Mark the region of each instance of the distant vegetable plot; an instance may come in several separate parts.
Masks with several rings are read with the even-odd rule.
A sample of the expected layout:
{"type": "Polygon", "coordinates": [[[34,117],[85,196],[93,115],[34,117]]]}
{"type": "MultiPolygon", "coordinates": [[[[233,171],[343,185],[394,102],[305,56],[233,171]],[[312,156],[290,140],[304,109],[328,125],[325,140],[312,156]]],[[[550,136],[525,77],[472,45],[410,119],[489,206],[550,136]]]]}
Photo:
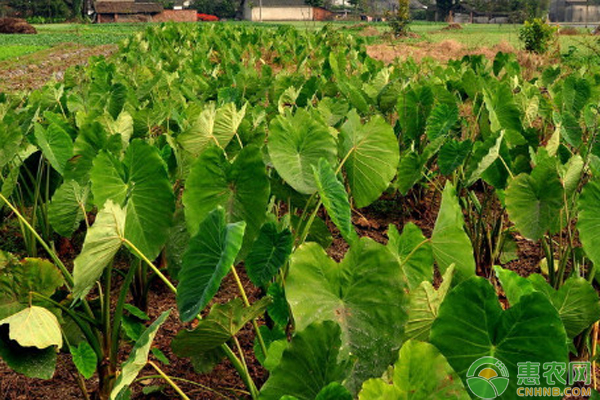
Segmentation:
{"type": "Polygon", "coordinates": [[[0,61],[32,53],[45,49],[48,46],[26,45],[11,45],[9,46],[0,46],[0,61]]]}

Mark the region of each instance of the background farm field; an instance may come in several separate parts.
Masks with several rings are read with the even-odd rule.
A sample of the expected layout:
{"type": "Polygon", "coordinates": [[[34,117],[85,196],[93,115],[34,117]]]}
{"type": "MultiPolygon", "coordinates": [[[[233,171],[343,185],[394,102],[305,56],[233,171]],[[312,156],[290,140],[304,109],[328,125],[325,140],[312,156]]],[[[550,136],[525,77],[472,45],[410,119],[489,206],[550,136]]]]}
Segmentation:
{"type": "MultiPolygon", "coordinates": [[[[59,72],[59,76],[70,65],[80,63],[93,54],[105,55],[117,49],[117,44],[134,33],[143,32],[150,24],[137,23],[133,24],[123,23],[119,24],[51,24],[35,25],[39,35],[0,35],[0,62],[4,61],[0,67],[6,72],[0,79],[0,90],[15,90],[36,88],[59,72]],[[44,60],[61,59],[65,68],[45,68],[44,60]],[[28,72],[29,77],[23,78],[27,66],[32,66],[33,72],[28,72]],[[51,50],[37,55],[33,53],[47,49],[51,50]],[[18,79],[10,79],[14,75],[18,79]],[[86,57],[81,56],[82,51],[86,57]]],[[[412,37],[399,40],[389,37],[389,27],[383,23],[329,22],[291,22],[269,23],[228,22],[227,25],[242,26],[253,26],[265,29],[276,29],[280,26],[291,26],[304,31],[315,32],[326,26],[346,31],[350,34],[364,38],[366,44],[371,47],[371,55],[390,63],[397,57],[404,59],[410,57],[420,60],[427,57],[443,62],[469,54],[483,53],[490,57],[500,51],[508,52],[521,51],[522,45],[517,38],[520,25],[512,24],[495,25],[491,24],[464,24],[460,30],[446,30],[446,23],[418,22],[411,24],[412,37]]],[[[558,35],[558,46],[556,51],[571,60],[578,62],[595,62],[594,45],[596,41],[587,28],[578,27],[568,35],[558,35]]]]}
{"type": "Polygon", "coordinates": [[[17,37],[27,54],[2,60],[0,110],[0,397],[59,399],[302,399],[477,398],[468,382],[488,380],[481,368],[497,368],[508,399],[519,391],[520,362],[566,366],[580,360],[588,369],[582,382],[540,379],[539,387],[562,389],[576,385],[595,387],[600,300],[598,296],[600,185],[600,68],[596,58],[597,39],[584,33],[556,38],[566,45],[584,39],[590,46],[538,55],[523,51],[513,37],[517,26],[469,26],[450,32],[441,24],[413,24],[417,37],[391,38],[384,25],[219,23],[82,26],[41,25],[39,37],[17,37]]]}

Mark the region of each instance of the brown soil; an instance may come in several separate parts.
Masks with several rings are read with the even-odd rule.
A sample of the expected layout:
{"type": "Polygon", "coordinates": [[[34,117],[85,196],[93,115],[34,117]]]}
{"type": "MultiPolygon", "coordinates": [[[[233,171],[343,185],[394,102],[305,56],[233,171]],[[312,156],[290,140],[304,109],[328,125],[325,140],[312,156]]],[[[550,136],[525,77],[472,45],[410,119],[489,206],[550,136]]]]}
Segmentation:
{"type": "MultiPolygon", "coordinates": [[[[170,365],[161,367],[167,374],[203,385],[211,390],[189,383],[177,382],[191,399],[223,399],[211,389],[228,398],[250,398],[245,392],[245,387],[231,364],[226,359],[209,374],[196,374],[190,361],[176,357],[170,349],[170,342],[180,330],[192,326],[180,322],[174,295],[168,291],[162,283],[157,281],[153,285],[149,295],[148,306],[150,318],[154,319],[166,310],[171,309],[171,315],[161,328],[154,343],[169,359],[170,365]]],[[[388,226],[393,224],[401,231],[405,223],[412,222],[421,228],[427,237],[431,236],[439,208],[440,194],[432,187],[414,189],[405,197],[393,194],[386,194],[372,206],[356,211],[353,216],[353,222],[360,236],[367,236],[381,243],[386,243],[388,226]]],[[[19,90],[39,87],[50,79],[60,79],[65,69],[72,65],[83,64],[92,55],[108,55],[116,49],[112,46],[93,48],[69,45],[21,58],[18,63],[12,62],[0,63],[0,70],[4,71],[0,80],[0,89],[19,90]]],[[[29,379],[15,373],[0,361],[0,399],[13,400],[46,399],[51,400],[74,400],[82,398],[74,376],[75,370],[69,355],[60,354],[54,379],[47,381],[29,379]]],[[[410,44],[401,42],[393,45],[385,44],[369,46],[368,51],[372,57],[388,62],[411,57],[418,61],[430,57],[442,62],[472,54],[482,54],[491,59],[500,51],[518,53],[520,62],[529,62],[534,67],[538,61],[535,57],[527,59],[508,44],[502,43],[492,48],[470,49],[457,42],[449,40],[437,44],[425,43],[410,44]]],[[[544,254],[538,245],[515,235],[519,250],[519,259],[504,266],[525,276],[539,271],[539,263],[544,254]]],[[[178,398],[173,390],[165,385],[164,381],[156,379],[146,379],[133,385],[134,398],[139,400],[149,398],[158,400],[178,398]],[[143,387],[157,385],[165,387],[164,391],[147,396],[141,394],[143,387]]],[[[252,327],[249,323],[238,336],[256,384],[260,387],[267,377],[266,372],[255,359],[252,351],[254,336],[252,327]]],[[[337,261],[343,259],[348,247],[333,224],[327,221],[335,240],[328,250],[328,254],[337,261]]],[[[240,295],[234,280],[230,274],[224,281],[219,292],[213,302],[224,303],[240,295]]],[[[251,302],[261,297],[260,289],[253,287],[240,267],[239,272],[251,302]]],[[[128,345],[122,347],[121,361],[125,359],[132,346],[128,345]]],[[[157,374],[147,366],[139,376],[143,377],[157,374]]],[[[93,378],[87,382],[88,390],[94,390],[97,385],[97,379],[93,378]]],[[[74,256],[79,249],[70,248],[61,252],[74,256]]]]}
{"type": "Polygon", "coordinates": [[[559,35],[568,36],[572,36],[579,35],[580,33],[577,28],[571,27],[561,27],[559,30],[559,35]]]}
{"type": "MultiPolygon", "coordinates": [[[[170,365],[160,366],[168,375],[189,380],[210,389],[204,389],[200,386],[183,382],[177,383],[192,400],[209,399],[223,399],[215,391],[229,398],[248,398],[245,387],[232,365],[226,359],[209,374],[197,374],[189,360],[178,358],[170,349],[170,342],[181,329],[191,328],[192,324],[185,324],[180,321],[176,305],[175,296],[158,280],[153,286],[149,295],[148,314],[153,321],[163,312],[170,309],[172,313],[157,334],[153,347],[159,348],[169,359],[170,365]]],[[[35,399],[54,400],[81,400],[82,396],[75,377],[75,368],[68,354],[59,354],[56,372],[52,380],[46,381],[27,378],[14,372],[0,360],[0,400],[31,400],[35,399]]],[[[160,379],[146,379],[132,385],[133,399],[149,399],[162,400],[178,398],[175,392],[160,379]],[[154,386],[165,386],[163,391],[147,396],[142,394],[143,387],[154,386]]],[[[260,387],[266,379],[266,372],[254,357],[253,347],[254,335],[252,325],[248,324],[237,336],[241,344],[251,372],[256,384],[260,387]]],[[[224,303],[240,295],[234,279],[231,274],[223,282],[221,289],[211,304],[224,303]]],[[[243,268],[238,270],[243,282],[251,303],[261,297],[260,290],[252,285],[245,275],[243,268]]],[[[128,344],[121,348],[120,360],[124,362],[132,346],[128,344]]],[[[97,388],[98,381],[95,376],[87,382],[87,389],[91,392],[97,388]]],[[[156,375],[156,371],[148,366],[140,373],[140,377],[156,375]]],[[[151,354],[151,359],[155,360],[151,354]]]]}
{"type": "Polygon", "coordinates": [[[0,34],[37,34],[37,30],[25,20],[17,18],[0,18],[0,34]]]}
{"type": "Polygon", "coordinates": [[[359,34],[359,36],[366,37],[376,37],[381,35],[381,33],[377,28],[370,26],[366,26],[359,34]]]}
{"type": "Polygon", "coordinates": [[[436,43],[425,42],[409,43],[400,41],[390,44],[376,44],[367,46],[367,52],[369,56],[387,63],[392,63],[397,60],[402,61],[412,59],[419,63],[423,62],[426,59],[432,59],[437,62],[444,63],[470,55],[484,55],[488,60],[493,60],[498,52],[508,53],[512,53],[516,54],[517,59],[522,68],[525,79],[531,79],[537,72],[551,61],[547,56],[539,55],[516,49],[507,42],[502,42],[492,47],[480,47],[472,48],[453,40],[446,40],[436,43]]]}
{"type": "Polygon", "coordinates": [[[517,50],[507,42],[502,42],[496,45],[491,48],[487,47],[471,48],[454,40],[446,40],[436,43],[423,42],[413,43],[398,42],[391,44],[377,44],[368,46],[367,49],[369,56],[387,63],[391,63],[398,59],[402,61],[411,58],[418,62],[422,61],[426,58],[430,58],[443,63],[469,55],[482,54],[492,61],[498,52],[515,53],[520,61],[531,57],[530,54],[517,50]]]}
{"type": "Polygon", "coordinates": [[[64,44],[62,45],[28,55],[15,59],[7,60],[0,63],[0,69],[2,73],[0,76],[0,92],[4,91],[9,92],[37,89],[53,79],[58,81],[62,80],[65,71],[71,66],[87,64],[88,59],[92,56],[107,56],[113,53],[118,47],[111,45],[93,47],[89,47],[73,44],[64,44]]]}

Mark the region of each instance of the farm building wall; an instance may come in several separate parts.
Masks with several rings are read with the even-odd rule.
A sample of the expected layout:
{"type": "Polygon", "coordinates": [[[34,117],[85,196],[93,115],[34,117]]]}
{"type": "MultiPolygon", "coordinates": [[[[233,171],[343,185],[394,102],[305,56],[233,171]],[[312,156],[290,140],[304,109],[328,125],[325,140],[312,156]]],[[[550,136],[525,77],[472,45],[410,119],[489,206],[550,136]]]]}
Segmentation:
{"type": "Polygon", "coordinates": [[[106,13],[98,14],[97,21],[99,23],[111,23],[120,22],[124,23],[147,22],[166,22],[170,21],[177,22],[197,22],[197,14],[195,10],[164,10],[160,13],[151,14],[139,13],[130,14],[112,13],[110,14],[106,13]]]}
{"type": "MultiPolygon", "coordinates": [[[[308,6],[304,7],[262,7],[262,21],[312,21],[314,16],[313,11],[313,7],[308,6]]],[[[245,19],[252,21],[261,21],[261,12],[260,8],[255,6],[254,8],[246,7],[245,12],[245,19]]]]}
{"type": "Polygon", "coordinates": [[[595,22],[600,21],[600,7],[595,5],[590,5],[589,7],[585,5],[571,5],[566,7],[565,12],[565,21],[578,23],[589,22],[595,22]]]}

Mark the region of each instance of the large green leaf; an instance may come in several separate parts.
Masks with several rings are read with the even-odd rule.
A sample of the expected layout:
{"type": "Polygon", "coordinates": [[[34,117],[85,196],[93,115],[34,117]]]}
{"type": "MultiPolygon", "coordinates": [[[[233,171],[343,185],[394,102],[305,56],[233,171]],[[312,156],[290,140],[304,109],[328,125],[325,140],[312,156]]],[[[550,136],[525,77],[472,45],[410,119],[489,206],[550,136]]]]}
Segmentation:
{"type": "Polygon", "coordinates": [[[265,219],[270,192],[270,187],[265,166],[258,148],[254,146],[247,146],[239,154],[232,164],[226,159],[222,149],[216,147],[212,147],[206,150],[198,159],[192,168],[187,180],[183,196],[183,203],[185,207],[185,214],[189,233],[193,236],[199,232],[199,225],[215,207],[220,206],[225,209],[228,222],[246,221],[247,227],[246,243],[250,243],[255,238],[265,219]]]}
{"type": "Polygon", "coordinates": [[[100,153],[96,158],[91,172],[92,190],[95,204],[100,208],[110,199],[115,203],[126,208],[127,215],[124,235],[147,257],[152,260],[157,257],[166,241],[168,232],[172,221],[175,205],[173,192],[164,163],[157,149],[143,140],[137,139],[132,141],[122,163],[106,151],[100,153]]]}
{"type": "Polygon", "coordinates": [[[0,146],[0,169],[9,163],[14,158],[18,151],[21,143],[23,140],[23,136],[20,130],[9,127],[4,123],[0,120],[0,143],[2,143],[2,146],[0,146]]]}
{"type": "Polygon", "coordinates": [[[112,261],[117,252],[121,247],[123,241],[125,228],[126,211],[110,200],[105,203],[104,208],[98,213],[95,222],[87,232],[83,247],[81,252],[74,261],[74,268],[73,273],[74,281],[73,296],[76,298],[81,298],[85,296],[93,285],[100,277],[105,269],[112,261]]]}
{"type": "Polygon", "coordinates": [[[299,331],[283,354],[280,364],[272,371],[267,381],[262,388],[259,396],[259,400],[278,400],[285,395],[293,396],[300,400],[314,400],[321,390],[334,381],[340,383],[346,378],[349,367],[349,361],[340,361],[341,333],[340,327],[334,322],[330,321],[316,322],[299,331]]]}
{"type": "Polygon", "coordinates": [[[304,194],[312,194],[317,190],[312,167],[318,165],[319,159],[325,158],[330,164],[334,164],[337,151],[334,137],[330,133],[328,127],[311,116],[306,110],[298,109],[294,115],[278,116],[272,120],[269,130],[268,149],[271,160],[280,176],[297,191],[304,194]]]}
{"type": "Polygon", "coordinates": [[[72,355],[72,359],[77,369],[86,379],[90,379],[93,375],[96,370],[97,364],[97,355],[87,341],[82,341],[77,347],[73,346],[70,347],[70,351],[72,355]]]}
{"type": "Polygon", "coordinates": [[[388,232],[389,241],[387,246],[391,253],[395,255],[402,269],[404,279],[407,283],[410,290],[412,290],[419,286],[423,281],[431,282],[433,279],[433,255],[430,242],[423,235],[421,230],[414,223],[410,222],[404,226],[402,235],[399,234],[397,229],[394,225],[390,225],[388,232]]]}
{"type": "Polygon", "coordinates": [[[530,175],[521,174],[511,181],[506,191],[506,207],[511,220],[522,235],[531,240],[538,240],[554,226],[559,217],[563,202],[564,190],[559,178],[558,173],[551,162],[544,160],[536,166],[530,175]]]}
{"type": "Polygon", "coordinates": [[[415,89],[407,90],[398,97],[398,103],[397,108],[399,117],[399,121],[402,127],[402,132],[406,139],[413,140],[417,140],[425,132],[426,122],[434,102],[434,94],[430,86],[424,85],[415,89]]]}
{"type": "Polygon", "coordinates": [[[455,187],[448,181],[443,192],[440,208],[432,235],[431,242],[434,257],[441,272],[443,274],[450,265],[454,264],[456,272],[455,283],[459,283],[475,274],[476,269],[472,246],[469,238],[464,229],[464,217],[460,206],[458,200],[455,187]]]}
{"type": "Polygon", "coordinates": [[[459,112],[458,108],[444,103],[440,103],[433,108],[430,115],[427,120],[426,128],[426,132],[429,139],[432,140],[448,135],[456,126],[459,120],[459,112]]]}
{"type": "Polygon", "coordinates": [[[472,144],[470,140],[466,140],[461,142],[453,139],[445,143],[441,148],[438,157],[438,164],[440,171],[443,175],[449,175],[455,171],[458,167],[462,166],[470,152],[472,144]]]}
{"type": "Polygon", "coordinates": [[[499,84],[494,88],[484,90],[484,99],[485,105],[488,111],[492,131],[497,132],[503,130],[518,133],[522,132],[521,112],[515,102],[515,98],[509,85],[503,82],[499,84]]]}
{"type": "Polygon", "coordinates": [[[558,100],[562,102],[562,108],[574,114],[574,115],[579,116],[581,112],[585,107],[592,95],[590,82],[589,82],[584,78],[580,78],[574,74],[563,80],[562,91],[558,97],[558,100]]]}
{"type": "Polygon", "coordinates": [[[584,250],[589,258],[597,267],[600,266],[600,181],[594,180],[587,183],[583,189],[578,203],[579,215],[577,225],[581,242],[584,250]]]}
{"type": "Polygon", "coordinates": [[[409,339],[414,339],[424,341],[429,341],[431,327],[437,317],[440,306],[444,300],[450,288],[454,273],[454,266],[452,265],[446,271],[443,277],[443,281],[437,290],[433,287],[432,283],[428,281],[424,281],[415,289],[410,292],[410,302],[408,312],[408,320],[405,329],[405,337],[409,339]]]}
{"type": "Polygon", "coordinates": [[[600,319],[600,300],[594,288],[586,279],[579,277],[569,277],[558,291],[551,287],[543,276],[538,274],[532,274],[528,278],[524,278],[512,271],[498,267],[494,268],[511,305],[517,304],[523,295],[538,291],[545,294],[557,310],[566,330],[567,335],[571,340],[596,321],[600,319]]]}
{"type": "Polygon", "coordinates": [[[178,356],[192,358],[192,360],[203,357],[231,339],[243,328],[245,324],[263,314],[271,300],[268,296],[248,307],[245,307],[241,299],[237,298],[225,304],[215,304],[206,318],[200,320],[197,326],[194,330],[181,330],[173,340],[171,345],[174,351],[178,356]]]}
{"type": "Polygon", "coordinates": [[[225,209],[218,207],[209,214],[199,227],[198,234],[191,239],[183,260],[182,267],[179,273],[179,281],[177,296],[177,302],[181,319],[186,322],[195,318],[214,296],[217,292],[223,279],[231,269],[237,255],[240,251],[244,235],[245,225],[244,221],[230,224],[226,223],[225,209]]]}
{"type": "Polygon", "coordinates": [[[216,145],[221,148],[224,149],[237,132],[240,125],[245,115],[246,109],[245,105],[239,112],[234,103],[229,103],[217,109],[213,103],[209,103],[205,109],[191,122],[181,134],[177,136],[177,141],[184,151],[195,157],[199,156],[205,149],[212,145],[216,145]]]}
{"type": "Polygon", "coordinates": [[[392,128],[381,116],[374,117],[367,124],[362,125],[358,114],[353,109],[348,115],[348,120],[343,124],[340,134],[340,157],[346,160],[343,166],[347,176],[347,181],[356,207],[361,208],[367,206],[379,198],[382,193],[386,190],[396,173],[399,161],[399,147],[392,128]]]}
{"type": "Polygon", "coordinates": [[[245,267],[249,278],[256,286],[265,287],[276,274],[280,268],[284,265],[292,251],[293,239],[292,235],[289,229],[279,231],[275,222],[270,222],[264,224],[245,261],[245,267]]]}
{"type": "Polygon", "coordinates": [[[122,366],[122,370],[116,380],[110,396],[110,400],[115,400],[120,393],[128,388],[131,383],[137,378],[137,376],[146,365],[148,361],[148,357],[151,346],[155,336],[158,330],[170,314],[170,310],[162,313],[142,334],[135,344],[127,360],[122,366]]]}
{"type": "Polygon", "coordinates": [[[359,395],[359,400],[427,400],[448,399],[469,400],[470,396],[461,382],[459,376],[452,368],[442,354],[432,344],[409,340],[401,348],[398,359],[394,366],[392,383],[380,378],[366,381],[359,395]]]}
{"type": "Polygon", "coordinates": [[[62,129],[59,125],[52,123],[46,130],[40,124],[35,124],[34,132],[38,145],[42,151],[43,154],[50,163],[54,169],[62,175],[64,173],[67,162],[72,157],[73,151],[73,143],[71,138],[67,132],[62,129]]]}
{"type": "Polygon", "coordinates": [[[0,356],[5,363],[16,372],[31,378],[51,379],[55,370],[57,355],[56,348],[51,346],[41,350],[34,347],[25,347],[19,346],[17,342],[13,341],[8,338],[8,326],[0,327],[0,356]]]}
{"type": "Polygon", "coordinates": [[[27,347],[35,347],[39,349],[43,349],[52,346],[62,347],[62,337],[60,325],[55,315],[45,308],[37,306],[30,306],[13,315],[0,320],[0,325],[9,324],[9,338],[17,342],[20,346],[27,347]]]}
{"type": "Polygon", "coordinates": [[[405,305],[405,294],[398,264],[395,258],[384,246],[366,238],[361,238],[353,243],[343,261],[339,264],[329,258],[323,249],[317,243],[306,243],[297,250],[292,257],[285,289],[297,329],[301,330],[316,321],[332,320],[338,322],[342,329],[343,352],[355,355],[358,359],[346,385],[352,392],[356,392],[364,380],[373,377],[380,376],[393,360],[393,353],[400,347],[403,327],[406,320],[405,305]]]}
{"type": "Polygon", "coordinates": [[[410,189],[417,183],[423,179],[423,170],[426,160],[415,152],[413,150],[403,154],[399,162],[398,169],[398,173],[396,178],[395,185],[401,194],[407,195],[410,189]]]}
{"type": "Polygon", "coordinates": [[[338,228],[340,232],[347,242],[351,242],[357,238],[357,235],[352,224],[350,203],[345,189],[343,185],[337,178],[335,172],[329,163],[324,159],[319,160],[318,168],[313,167],[319,195],[331,219],[338,228]]]}
{"type": "Polygon", "coordinates": [[[352,400],[353,398],[350,392],[341,384],[336,382],[332,382],[322,389],[316,396],[315,400],[352,400]]]}
{"type": "MultiPolygon", "coordinates": [[[[485,278],[474,277],[464,282],[449,293],[440,308],[438,317],[431,328],[431,343],[437,347],[466,384],[467,380],[467,372],[472,363],[485,356],[494,357],[505,364],[511,378],[505,393],[506,398],[516,398],[518,368],[516,363],[525,362],[542,363],[549,362],[568,362],[567,337],[558,313],[544,294],[536,292],[523,296],[519,303],[504,311],[498,301],[495,289],[485,278]]],[[[542,378],[540,386],[544,387],[547,383],[542,378]]]]}
{"type": "Polygon", "coordinates": [[[576,148],[582,145],[582,140],[583,132],[578,120],[574,115],[566,111],[561,114],[555,113],[554,116],[554,122],[562,137],[567,143],[576,148]]]}
{"type": "Polygon", "coordinates": [[[94,123],[82,125],[80,131],[73,144],[73,156],[68,162],[65,168],[64,176],[65,180],[75,180],[82,186],[87,185],[90,179],[89,175],[93,165],[94,159],[101,150],[111,148],[108,144],[108,139],[107,134],[102,126],[99,122],[95,121],[94,123]]]}
{"type": "Polygon", "coordinates": [[[502,143],[504,136],[504,131],[501,131],[499,135],[490,137],[484,142],[479,142],[475,144],[472,156],[467,167],[467,186],[471,185],[477,181],[487,169],[495,163],[499,156],[502,143]]]}
{"type": "Polygon", "coordinates": [[[85,186],[81,187],[75,180],[70,180],[65,182],[58,188],[53,197],[49,207],[48,213],[49,221],[56,232],[65,237],[70,237],[84,218],[89,192],[89,186],[85,186]]]}
{"type": "Polygon", "coordinates": [[[48,297],[52,296],[58,288],[62,286],[64,282],[62,275],[58,269],[51,263],[45,260],[34,258],[27,258],[22,261],[17,260],[0,252],[0,320],[8,317],[24,309],[32,304],[45,305],[45,302],[41,301],[35,297],[32,298],[30,293],[35,292],[48,297]]]}

